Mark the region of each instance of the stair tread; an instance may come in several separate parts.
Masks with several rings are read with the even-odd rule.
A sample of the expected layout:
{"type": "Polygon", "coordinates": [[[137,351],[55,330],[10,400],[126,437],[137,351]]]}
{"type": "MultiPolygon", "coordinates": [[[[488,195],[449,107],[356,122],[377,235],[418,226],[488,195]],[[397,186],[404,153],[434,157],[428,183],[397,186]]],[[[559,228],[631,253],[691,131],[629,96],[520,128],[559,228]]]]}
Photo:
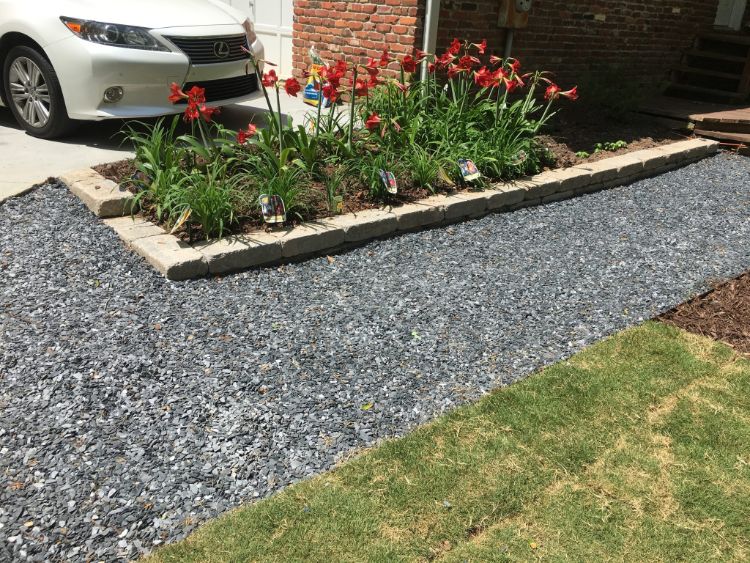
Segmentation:
{"type": "Polygon", "coordinates": [[[690,73],[729,79],[734,80],[742,80],[742,73],[729,73],[694,67],[687,65],[681,65],[673,69],[677,71],[685,73],[690,73]]]}
{"type": "Polygon", "coordinates": [[[721,90],[690,85],[677,83],[674,83],[669,86],[672,88],[710,95],[731,99],[741,99],[746,96],[740,92],[734,91],[721,90]]]}
{"type": "Polygon", "coordinates": [[[730,140],[750,143],[750,133],[727,132],[701,129],[696,128],[693,132],[697,135],[724,140],[730,140]]]}
{"type": "Polygon", "coordinates": [[[708,51],[699,49],[692,49],[685,52],[686,55],[691,56],[705,58],[711,58],[740,63],[747,63],[747,57],[743,57],[725,54],[712,51],[708,51]]]}
{"type": "Polygon", "coordinates": [[[750,36],[745,35],[711,32],[705,32],[698,35],[699,39],[707,39],[712,41],[745,45],[750,46],[750,36]]]}

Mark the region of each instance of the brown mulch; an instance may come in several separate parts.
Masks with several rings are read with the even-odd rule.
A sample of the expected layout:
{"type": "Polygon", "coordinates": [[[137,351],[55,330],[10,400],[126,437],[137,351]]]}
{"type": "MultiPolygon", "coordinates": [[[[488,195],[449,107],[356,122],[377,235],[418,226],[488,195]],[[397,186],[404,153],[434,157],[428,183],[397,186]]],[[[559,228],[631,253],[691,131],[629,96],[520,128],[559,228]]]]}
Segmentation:
{"type": "Polygon", "coordinates": [[[638,114],[628,114],[625,118],[617,119],[581,106],[569,105],[549,123],[548,133],[539,137],[540,142],[553,153],[556,159],[555,167],[564,168],[644,149],[647,149],[685,139],[689,134],[676,131],[656,121],[651,117],[638,114]],[[625,147],[616,151],[604,151],[594,154],[596,143],[618,142],[623,140],[629,144],[625,147]],[[581,158],[575,154],[582,151],[590,153],[589,157],[581,158]]]}
{"type": "Polygon", "coordinates": [[[131,158],[110,163],[102,164],[92,167],[97,172],[106,178],[119,184],[128,180],[132,177],[136,170],[135,163],[131,158]]]}
{"type": "Polygon", "coordinates": [[[750,271],[737,278],[718,285],[712,290],[681,305],[661,316],[659,320],[691,332],[725,342],[741,353],[750,355],[750,271]]]}
{"type": "MultiPolygon", "coordinates": [[[[618,120],[586,110],[576,109],[582,107],[570,105],[549,123],[548,133],[539,137],[540,143],[550,151],[552,161],[548,164],[548,168],[563,168],[674,142],[686,137],[644,116],[631,115],[625,120],[618,120]],[[616,151],[604,151],[594,154],[596,143],[624,141],[628,143],[626,147],[616,151]],[[591,153],[589,157],[583,159],[575,154],[581,150],[591,153]]],[[[130,180],[136,172],[134,161],[129,159],[99,165],[92,168],[104,177],[135,190],[130,180]]],[[[311,186],[310,208],[304,220],[317,219],[332,215],[325,204],[325,191],[323,186],[315,183],[311,186]]],[[[376,207],[378,203],[371,201],[366,192],[349,192],[344,202],[344,213],[352,213],[376,207]]],[[[397,206],[429,196],[428,191],[402,185],[398,197],[387,203],[397,206]]],[[[265,228],[259,215],[239,218],[239,223],[232,228],[233,233],[249,233],[265,228]]],[[[179,233],[183,238],[193,239],[201,233],[179,233]]],[[[294,224],[300,218],[290,217],[290,223],[294,224]]]]}

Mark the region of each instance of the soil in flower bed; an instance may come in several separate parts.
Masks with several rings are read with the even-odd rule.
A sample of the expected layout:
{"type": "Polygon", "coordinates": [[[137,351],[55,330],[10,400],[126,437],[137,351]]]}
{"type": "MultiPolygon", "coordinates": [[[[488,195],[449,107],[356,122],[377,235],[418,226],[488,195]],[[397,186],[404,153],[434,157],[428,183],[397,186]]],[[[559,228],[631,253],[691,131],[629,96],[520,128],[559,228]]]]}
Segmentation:
{"type": "Polygon", "coordinates": [[[719,285],[706,294],[698,296],[663,315],[660,320],[691,332],[725,342],[742,354],[750,354],[750,272],[739,277],[719,285]]]}
{"type": "Polygon", "coordinates": [[[543,146],[547,147],[554,157],[555,167],[565,168],[639,150],[651,148],[685,139],[691,135],[687,132],[680,132],[657,122],[652,118],[644,115],[632,113],[617,119],[595,110],[588,111],[582,106],[568,106],[550,122],[547,134],[537,137],[543,146]],[[603,150],[595,153],[595,148],[598,143],[615,143],[622,140],[628,145],[614,151],[603,150]],[[581,155],[582,151],[590,154],[587,158],[581,155]]]}
{"type": "MultiPolygon", "coordinates": [[[[550,124],[550,133],[538,137],[540,144],[548,149],[546,169],[564,168],[613,156],[683,140],[686,136],[643,116],[631,114],[625,118],[616,120],[603,114],[589,113],[568,106],[565,111],[556,116],[550,124]],[[627,144],[616,150],[603,150],[595,152],[596,143],[613,143],[623,141],[627,144]],[[589,156],[582,155],[581,151],[589,152],[589,156]]],[[[93,167],[96,171],[109,180],[132,188],[133,184],[129,180],[137,171],[132,158],[93,167]]],[[[381,203],[373,201],[365,190],[355,190],[347,191],[343,204],[343,213],[352,213],[380,207],[381,203]]],[[[314,182],[310,185],[312,206],[305,219],[321,219],[332,215],[326,204],[324,185],[314,182]]],[[[404,181],[399,188],[399,194],[385,203],[396,206],[422,199],[431,195],[427,190],[415,187],[404,181]]],[[[258,216],[252,217],[240,217],[231,230],[232,234],[253,233],[265,227],[258,216]]],[[[202,234],[194,229],[190,233],[183,231],[177,234],[186,240],[199,240],[202,234]]],[[[446,184],[439,189],[437,193],[451,193],[457,191],[446,184]]],[[[290,216],[289,224],[293,225],[301,221],[290,216]]],[[[156,217],[146,217],[157,223],[156,217]]]]}

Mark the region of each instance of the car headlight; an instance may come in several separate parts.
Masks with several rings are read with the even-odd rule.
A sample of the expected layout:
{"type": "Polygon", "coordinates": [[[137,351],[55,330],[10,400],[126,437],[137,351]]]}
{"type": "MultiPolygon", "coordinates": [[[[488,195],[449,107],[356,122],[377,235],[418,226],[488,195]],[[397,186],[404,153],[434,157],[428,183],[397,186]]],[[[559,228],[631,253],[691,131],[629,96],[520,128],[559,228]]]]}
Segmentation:
{"type": "Polygon", "coordinates": [[[243,27],[246,33],[248,40],[248,46],[251,47],[253,43],[257,40],[257,36],[255,32],[254,25],[250,19],[246,19],[243,23],[243,27]]]}
{"type": "Polygon", "coordinates": [[[96,43],[105,45],[136,49],[158,51],[170,51],[167,47],[158,42],[154,36],[145,28],[116,24],[61,17],[62,21],[69,30],[82,39],[96,43]]]}

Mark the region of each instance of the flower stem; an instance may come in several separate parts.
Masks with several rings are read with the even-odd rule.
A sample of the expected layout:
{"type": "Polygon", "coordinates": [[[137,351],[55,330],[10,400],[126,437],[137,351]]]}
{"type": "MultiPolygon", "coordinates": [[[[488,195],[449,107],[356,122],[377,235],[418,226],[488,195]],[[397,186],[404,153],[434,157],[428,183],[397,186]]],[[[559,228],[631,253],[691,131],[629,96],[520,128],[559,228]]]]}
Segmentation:
{"type": "Polygon", "coordinates": [[[280,166],[284,166],[281,160],[281,156],[283,152],[284,148],[283,144],[283,135],[282,118],[280,100],[280,89],[277,82],[275,88],[276,92],[278,115],[279,144],[280,166]]]}
{"type": "Polygon", "coordinates": [[[358,76],[358,67],[355,63],[353,70],[353,74],[351,94],[351,101],[349,121],[348,138],[348,146],[350,153],[352,149],[352,143],[355,114],[356,92],[356,83],[358,76]]]}

